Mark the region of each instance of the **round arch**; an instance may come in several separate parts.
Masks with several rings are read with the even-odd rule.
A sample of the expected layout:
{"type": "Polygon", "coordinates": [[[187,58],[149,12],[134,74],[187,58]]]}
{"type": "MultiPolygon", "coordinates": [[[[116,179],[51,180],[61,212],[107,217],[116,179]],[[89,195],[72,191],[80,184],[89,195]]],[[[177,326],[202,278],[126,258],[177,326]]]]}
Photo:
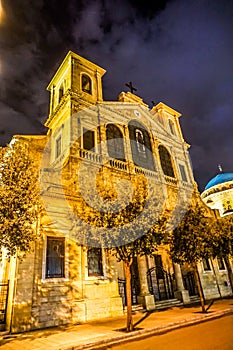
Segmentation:
{"type": "Polygon", "coordinates": [[[154,156],[153,158],[150,136],[148,132],[146,127],[142,124],[135,120],[131,120],[128,125],[130,141],[133,160],[135,165],[142,167],[146,169],[155,171],[154,156]]]}
{"type": "Polygon", "coordinates": [[[160,161],[162,169],[164,173],[164,175],[175,178],[174,170],[173,167],[170,153],[168,151],[165,146],[161,145],[159,145],[159,149],[158,147],[159,153],[160,161]]]}
{"type": "Polygon", "coordinates": [[[89,94],[92,94],[92,81],[90,77],[86,73],[82,73],[81,76],[81,85],[82,91],[83,91],[89,94]]]}
{"type": "Polygon", "coordinates": [[[124,144],[123,139],[123,135],[119,127],[114,124],[107,124],[106,129],[107,147],[109,156],[112,158],[118,159],[124,161],[125,159],[124,144]]]}

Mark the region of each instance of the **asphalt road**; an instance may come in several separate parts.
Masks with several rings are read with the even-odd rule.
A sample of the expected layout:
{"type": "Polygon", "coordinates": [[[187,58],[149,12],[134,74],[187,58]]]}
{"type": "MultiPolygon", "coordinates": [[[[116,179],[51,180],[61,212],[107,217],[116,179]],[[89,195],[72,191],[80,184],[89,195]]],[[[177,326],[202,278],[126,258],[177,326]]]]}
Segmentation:
{"type": "Polygon", "coordinates": [[[229,315],[220,318],[195,325],[182,328],[161,335],[157,335],[133,342],[129,342],[118,346],[109,347],[106,349],[121,350],[171,350],[233,350],[233,315],[229,315]]]}

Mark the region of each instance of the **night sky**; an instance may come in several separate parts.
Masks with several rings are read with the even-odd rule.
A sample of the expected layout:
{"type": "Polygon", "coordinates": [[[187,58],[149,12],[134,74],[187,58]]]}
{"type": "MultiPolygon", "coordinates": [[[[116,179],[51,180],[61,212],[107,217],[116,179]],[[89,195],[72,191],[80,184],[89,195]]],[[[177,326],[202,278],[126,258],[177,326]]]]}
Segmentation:
{"type": "Polygon", "coordinates": [[[71,50],[108,70],[103,79],[104,100],[116,100],[121,91],[127,91],[125,84],[131,80],[137,89],[137,93],[151,108],[153,100],[156,104],[162,101],[182,114],[180,120],[185,140],[191,145],[190,152],[195,178],[201,192],[207,183],[218,171],[218,163],[222,166],[224,172],[232,172],[233,128],[233,0],[182,0],[156,1],[149,5],[150,1],[88,0],[84,1],[66,0],[0,0],[3,10],[0,23],[0,145],[8,143],[14,134],[38,134],[47,132],[43,126],[48,114],[49,96],[46,87],[68,51],[71,50]]]}

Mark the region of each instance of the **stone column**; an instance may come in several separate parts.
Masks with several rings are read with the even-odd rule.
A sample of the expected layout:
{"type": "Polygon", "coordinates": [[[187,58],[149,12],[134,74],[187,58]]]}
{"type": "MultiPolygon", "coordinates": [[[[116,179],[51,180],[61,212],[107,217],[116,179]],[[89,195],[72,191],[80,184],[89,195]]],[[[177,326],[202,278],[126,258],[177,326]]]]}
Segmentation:
{"type": "Polygon", "coordinates": [[[143,305],[143,307],[147,310],[154,310],[155,308],[154,296],[149,293],[147,278],[147,273],[148,267],[146,261],[146,257],[144,256],[140,257],[138,257],[138,267],[140,283],[140,294],[138,297],[138,302],[143,305]]]}
{"type": "Polygon", "coordinates": [[[101,148],[99,151],[103,156],[108,158],[107,140],[106,133],[106,126],[104,125],[100,125],[99,127],[98,142],[100,142],[101,143],[97,146],[101,148]]]}
{"type": "Polygon", "coordinates": [[[175,297],[176,298],[180,300],[185,304],[190,302],[190,298],[188,290],[185,290],[183,282],[181,268],[179,264],[174,263],[174,269],[175,277],[176,281],[177,289],[174,293],[175,297]]]}
{"type": "Polygon", "coordinates": [[[133,164],[133,158],[132,153],[130,140],[129,131],[127,126],[124,126],[124,133],[123,131],[124,137],[124,141],[125,153],[126,159],[132,166],[133,164]]]}

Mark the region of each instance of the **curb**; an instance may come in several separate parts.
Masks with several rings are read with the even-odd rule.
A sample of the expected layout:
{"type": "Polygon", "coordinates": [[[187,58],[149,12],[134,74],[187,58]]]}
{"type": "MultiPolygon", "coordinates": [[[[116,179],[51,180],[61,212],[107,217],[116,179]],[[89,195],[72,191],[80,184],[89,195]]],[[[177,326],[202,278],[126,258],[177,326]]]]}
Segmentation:
{"type": "Polygon", "coordinates": [[[153,335],[160,335],[179,328],[183,328],[189,326],[205,322],[222,317],[226,315],[233,314],[233,309],[229,308],[221,311],[217,311],[209,314],[204,314],[197,317],[190,318],[184,319],[180,321],[168,323],[169,324],[159,327],[144,329],[136,331],[104,340],[93,342],[88,344],[60,349],[61,350],[105,350],[108,346],[112,346],[122,344],[131,341],[140,340],[144,338],[149,337],[153,335]]]}

